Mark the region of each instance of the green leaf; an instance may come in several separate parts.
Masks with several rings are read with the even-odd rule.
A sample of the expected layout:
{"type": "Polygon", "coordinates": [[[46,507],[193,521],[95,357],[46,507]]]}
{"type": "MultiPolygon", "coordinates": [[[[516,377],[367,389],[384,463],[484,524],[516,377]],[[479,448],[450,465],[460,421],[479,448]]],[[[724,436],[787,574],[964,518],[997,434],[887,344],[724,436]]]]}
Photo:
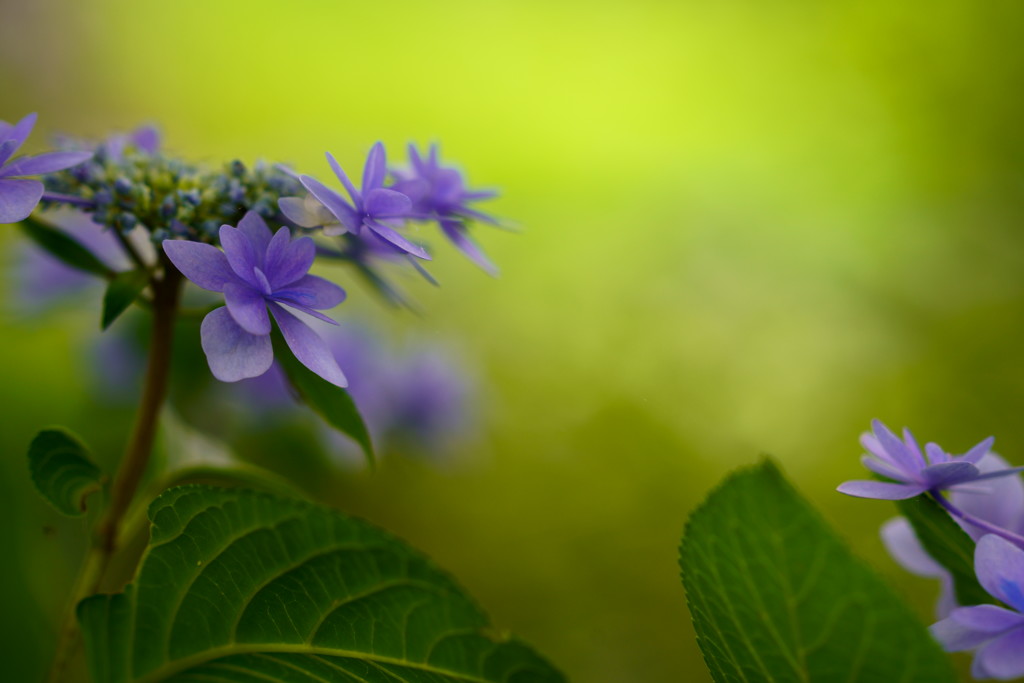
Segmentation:
{"type": "Polygon", "coordinates": [[[482,613],[453,580],[404,543],[366,523],[319,506],[241,489],[227,490],[195,485],[170,489],[153,502],[148,515],[152,522],[150,542],[135,582],[119,595],[95,595],[79,603],[78,611],[93,683],[250,681],[462,683],[561,683],[564,679],[555,669],[521,642],[494,634],[482,613]]]}
{"type": "Polygon", "coordinates": [[[149,273],[142,269],[119,272],[110,282],[104,295],[101,328],[105,330],[134,302],[146,287],[149,281],[149,273]]]}
{"type": "Polygon", "coordinates": [[[876,574],[859,561],[805,500],[790,485],[771,461],[731,474],[690,517],[681,547],[680,564],[689,606],[705,661],[716,681],[771,681],[775,682],[840,681],[891,681],[931,683],[953,682],[955,678],[946,656],[905,604],[876,574]]]}
{"type": "Polygon", "coordinates": [[[83,245],[63,231],[31,218],[27,218],[20,223],[22,229],[27,236],[40,247],[56,258],[70,267],[106,278],[112,278],[116,273],[105,264],[83,245]]]}
{"type": "Polygon", "coordinates": [[[284,371],[290,382],[306,403],[328,423],[357,442],[361,448],[369,464],[374,465],[374,452],[369,432],[355,403],[347,391],[328,382],[307,368],[298,361],[287,346],[276,324],[272,333],[274,356],[284,371]]]}
{"type": "Polygon", "coordinates": [[[62,513],[72,516],[81,515],[85,509],[85,503],[87,496],[101,488],[102,473],[98,466],[93,463],[85,446],[72,434],[60,428],[53,428],[39,432],[29,446],[28,456],[31,475],[36,487],[46,500],[62,513]]]}
{"type": "Polygon", "coordinates": [[[935,501],[924,495],[897,502],[899,510],[910,522],[918,539],[929,555],[952,574],[957,601],[964,606],[998,602],[979,585],[974,569],[974,541],[935,501]]]}

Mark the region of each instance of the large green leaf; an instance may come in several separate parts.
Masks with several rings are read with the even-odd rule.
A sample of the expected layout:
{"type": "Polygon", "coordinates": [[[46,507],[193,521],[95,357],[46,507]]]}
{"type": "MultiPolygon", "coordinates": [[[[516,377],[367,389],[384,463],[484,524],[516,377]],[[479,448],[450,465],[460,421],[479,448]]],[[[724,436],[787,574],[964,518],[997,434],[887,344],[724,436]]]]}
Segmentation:
{"type": "Polygon", "coordinates": [[[38,246],[67,265],[76,269],[103,277],[112,278],[116,273],[104,263],[88,249],[68,234],[32,218],[25,218],[20,225],[25,234],[38,246]]]}
{"type": "Polygon", "coordinates": [[[134,583],[121,594],[92,596],[78,605],[93,682],[164,681],[207,683],[237,681],[468,683],[557,683],[565,679],[521,642],[495,635],[480,610],[447,575],[400,541],[366,523],[319,506],[241,489],[227,490],[195,485],[170,489],[150,506],[151,540],[134,583]]]}
{"type": "Polygon", "coordinates": [[[70,516],[77,516],[85,512],[86,497],[101,488],[102,473],[98,466],[93,463],[86,448],[74,435],[60,428],[51,428],[39,432],[30,444],[28,454],[30,472],[35,485],[44,498],[59,511],[70,516]]]}
{"type": "Polygon", "coordinates": [[[816,681],[942,683],[956,680],[945,655],[901,599],[859,560],[788,483],[773,463],[769,461],[733,474],[690,516],[679,558],[689,606],[705,661],[716,681],[750,681],[799,682],[816,681]]]}
{"type": "Polygon", "coordinates": [[[926,496],[918,496],[909,500],[896,501],[900,511],[909,521],[918,539],[929,555],[951,573],[958,602],[964,605],[972,605],[998,602],[981,587],[974,570],[974,541],[937,503],[926,496]]]}
{"type": "Polygon", "coordinates": [[[307,368],[296,359],[286,344],[276,325],[271,335],[275,358],[284,371],[290,382],[305,402],[329,424],[354,440],[361,448],[369,464],[374,465],[374,452],[369,432],[355,403],[347,391],[328,382],[307,368]]]}
{"type": "Polygon", "coordinates": [[[149,281],[149,273],[143,269],[137,269],[118,273],[109,283],[104,296],[101,323],[101,329],[105,330],[136,300],[146,287],[149,281]]]}

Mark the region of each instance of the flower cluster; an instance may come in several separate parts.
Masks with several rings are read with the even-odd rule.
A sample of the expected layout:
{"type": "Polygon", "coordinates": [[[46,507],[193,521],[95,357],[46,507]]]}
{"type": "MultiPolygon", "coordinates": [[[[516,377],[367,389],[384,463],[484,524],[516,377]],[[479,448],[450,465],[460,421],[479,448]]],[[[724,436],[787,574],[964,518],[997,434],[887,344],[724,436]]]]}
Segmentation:
{"type": "Polygon", "coordinates": [[[863,434],[861,442],[869,454],[863,457],[864,466],[887,481],[853,481],[842,484],[837,490],[856,497],[896,500],[927,494],[949,514],[975,543],[975,570],[979,584],[993,597],[1009,608],[993,604],[961,606],[958,601],[952,572],[928,553],[909,520],[898,516],[882,525],[882,539],[890,553],[907,571],[940,581],[940,593],[936,609],[939,621],[931,627],[932,634],[947,651],[975,650],[972,673],[975,678],[1013,679],[1024,675],[1024,484],[1019,475],[1024,468],[1012,466],[990,450],[994,440],[988,437],[961,456],[953,456],[932,442],[922,450],[908,429],[901,440],[880,422],[874,421],[872,433],[863,434]]]}
{"type": "MultiPolygon", "coordinates": [[[[348,199],[309,175],[299,174],[279,164],[258,163],[250,167],[236,160],[213,170],[165,154],[157,130],[148,126],[92,144],[68,139],[60,141],[65,150],[37,156],[12,158],[36,123],[33,114],[14,125],[0,122],[0,224],[27,220],[38,205],[47,212],[32,221],[72,210],[69,226],[81,225],[82,216],[113,233],[125,259],[93,254],[97,262],[111,264],[98,272],[109,277],[132,266],[148,279],[153,298],[161,287],[177,287],[177,272],[202,289],[222,295],[224,304],[207,312],[201,327],[202,346],[214,377],[227,382],[260,376],[272,365],[274,328],[300,363],[333,385],[346,386],[346,378],[328,346],[303,318],[337,324],[322,312],[338,305],[346,298],[343,288],[309,272],[317,256],[349,262],[392,302],[402,299],[377,270],[377,264],[386,261],[410,264],[431,280],[418,261],[432,258],[425,246],[405,233],[409,222],[436,222],[452,243],[490,271],[494,269],[467,235],[469,221],[497,222],[468,205],[494,193],[468,191],[458,170],[441,166],[435,147],[424,160],[412,146],[409,169],[388,169],[384,145],[375,143],[366,160],[360,187],[356,188],[334,158],[326,154],[331,167],[348,194],[348,199]]],[[[86,251],[87,231],[70,232],[56,241],[86,251]]]]}

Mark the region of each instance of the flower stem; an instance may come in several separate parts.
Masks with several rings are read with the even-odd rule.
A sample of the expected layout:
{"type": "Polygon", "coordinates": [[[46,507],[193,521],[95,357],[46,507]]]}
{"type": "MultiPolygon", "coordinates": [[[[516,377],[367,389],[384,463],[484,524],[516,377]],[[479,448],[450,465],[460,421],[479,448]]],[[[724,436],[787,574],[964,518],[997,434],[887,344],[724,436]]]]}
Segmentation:
{"type": "Polygon", "coordinates": [[[961,510],[952,504],[948,499],[936,492],[932,492],[931,495],[935,501],[952,515],[959,518],[965,522],[981,529],[988,533],[995,534],[1013,543],[1024,550],[1024,537],[1016,534],[961,510]]]}
{"type": "Polygon", "coordinates": [[[145,382],[139,408],[128,449],[112,485],[110,504],[105,517],[98,527],[98,541],[105,554],[112,555],[115,550],[118,528],[122,518],[132,501],[150,459],[160,411],[166,395],[171,356],[174,324],[177,312],[181,281],[181,275],[171,264],[165,264],[164,279],[152,281],[153,297],[153,324],[145,382]]]}
{"type": "Polygon", "coordinates": [[[78,578],[71,601],[61,623],[56,653],[48,678],[49,683],[59,682],[78,645],[80,634],[76,621],[76,609],[79,602],[99,590],[111,561],[118,548],[118,534],[123,518],[134,498],[150,459],[160,413],[167,391],[175,320],[177,316],[182,277],[175,267],[165,260],[162,279],[151,279],[153,321],[145,383],[130,441],[111,488],[109,507],[99,523],[92,544],[78,578]]]}
{"type": "Polygon", "coordinates": [[[44,192],[41,200],[68,204],[85,208],[95,208],[95,201],[75,196],[50,192],[44,192]]]}

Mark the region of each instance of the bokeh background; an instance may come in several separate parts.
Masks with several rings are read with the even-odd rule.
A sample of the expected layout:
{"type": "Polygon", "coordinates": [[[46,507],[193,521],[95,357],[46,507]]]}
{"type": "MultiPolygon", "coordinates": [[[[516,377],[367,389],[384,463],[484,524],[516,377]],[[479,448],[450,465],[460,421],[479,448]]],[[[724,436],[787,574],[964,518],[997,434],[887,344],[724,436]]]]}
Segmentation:
{"type": "MultiPolygon", "coordinates": [[[[471,183],[503,191],[490,208],[523,228],[519,235],[481,228],[475,233],[503,271],[492,280],[451,249],[440,249],[433,269],[441,288],[403,279],[421,314],[389,310],[356,280],[338,317],[367,320],[396,344],[419,339],[454,347],[477,384],[475,427],[444,457],[387,452],[376,475],[331,466],[298,435],[270,443],[249,434],[217,434],[312,489],[315,496],[405,537],[459,577],[499,624],[529,640],[576,681],[707,681],[678,579],[676,549],[687,513],[726,472],[771,452],[831,522],[930,619],[934,586],[904,575],[883,553],[876,527],[894,511],[887,503],[846,500],[833,487],[859,474],[857,437],[874,416],[959,452],[991,433],[1010,462],[1024,464],[1024,152],[1022,4],[936,0],[630,2],[440,2],[0,0],[0,119],[39,111],[35,150],[56,133],[98,137],[145,122],[159,123],[169,149],[202,161],[278,159],[324,177],[326,149],[353,168],[378,138],[396,152],[408,141],[436,141],[468,170],[471,183]]],[[[50,655],[54,616],[66,598],[84,527],[50,512],[35,498],[23,454],[38,427],[64,423],[92,443],[99,460],[116,460],[131,410],[97,390],[90,348],[97,333],[99,292],[45,310],[25,303],[15,277],[27,252],[13,227],[0,233],[4,281],[0,325],[0,497],[5,507],[0,526],[0,651],[7,680],[36,680],[50,655]]]]}

